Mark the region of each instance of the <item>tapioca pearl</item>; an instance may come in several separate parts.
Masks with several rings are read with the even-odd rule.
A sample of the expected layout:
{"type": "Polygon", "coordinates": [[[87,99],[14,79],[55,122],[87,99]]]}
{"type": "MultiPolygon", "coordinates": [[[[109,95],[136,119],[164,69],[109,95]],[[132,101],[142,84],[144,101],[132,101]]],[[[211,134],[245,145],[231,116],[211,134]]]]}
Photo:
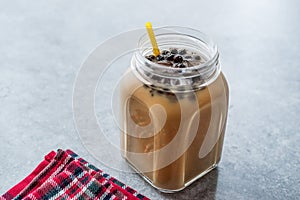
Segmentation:
{"type": "Polygon", "coordinates": [[[179,85],[180,83],[181,82],[177,79],[173,79],[172,81],[171,79],[171,84],[174,85],[179,85]]]}
{"type": "Polygon", "coordinates": [[[168,56],[167,55],[166,60],[171,61],[175,60],[174,59],[174,55],[172,54],[168,56]]]}
{"type": "Polygon", "coordinates": [[[192,79],[192,83],[197,83],[202,80],[201,76],[196,76],[198,77],[193,77],[192,79]]]}
{"type": "Polygon", "coordinates": [[[155,60],[155,56],[153,55],[147,55],[146,58],[151,61],[154,61],[155,60]]]}
{"type": "Polygon", "coordinates": [[[167,95],[173,97],[176,95],[172,92],[168,92],[167,95]]]}
{"type": "Polygon", "coordinates": [[[187,60],[192,59],[192,56],[188,55],[183,58],[185,59],[189,59],[187,60]]]}
{"type": "Polygon", "coordinates": [[[160,81],[162,78],[161,77],[154,75],[151,77],[153,80],[160,81]]]}
{"type": "Polygon", "coordinates": [[[142,85],[146,88],[149,88],[149,86],[145,84],[142,85]]]}
{"type": "Polygon", "coordinates": [[[177,68],[186,68],[187,66],[186,65],[182,63],[179,63],[174,66],[177,68]]]}
{"type": "Polygon", "coordinates": [[[160,53],[163,55],[171,54],[170,53],[170,51],[168,50],[164,50],[160,53]]]}
{"type": "Polygon", "coordinates": [[[157,91],[159,94],[163,94],[164,92],[160,90],[158,90],[157,91]]]}
{"type": "Polygon", "coordinates": [[[177,63],[181,63],[183,61],[183,57],[178,55],[174,57],[174,62],[177,63]]]}
{"type": "MultiPolygon", "coordinates": [[[[151,73],[150,72],[145,72],[145,74],[146,76],[151,76],[151,73]]],[[[146,65],[149,66],[149,65],[146,65]]],[[[148,64],[148,63],[147,63],[148,64]]]]}
{"type": "Polygon", "coordinates": [[[187,67],[192,67],[193,66],[192,63],[187,60],[185,60],[181,63],[183,64],[187,67]]]}
{"type": "Polygon", "coordinates": [[[184,49],[181,49],[181,51],[180,49],[178,53],[181,55],[184,55],[188,52],[184,49]]]}
{"type": "Polygon", "coordinates": [[[197,60],[201,60],[201,57],[198,55],[197,55],[193,57],[195,58],[193,59],[197,60]]]}
{"type": "Polygon", "coordinates": [[[177,54],[178,52],[178,50],[174,48],[170,49],[170,52],[173,54],[177,54]]]}
{"type": "Polygon", "coordinates": [[[152,97],[154,96],[154,91],[151,89],[149,92],[152,97]]]}
{"type": "Polygon", "coordinates": [[[164,60],[164,57],[160,55],[159,54],[156,58],[157,61],[161,61],[164,60]]]}
{"type": "Polygon", "coordinates": [[[170,79],[166,78],[165,80],[164,78],[163,84],[170,85],[171,84],[170,79]]]}
{"type": "Polygon", "coordinates": [[[183,63],[174,63],[172,67],[175,68],[185,68],[187,66],[181,65],[183,63]]]}

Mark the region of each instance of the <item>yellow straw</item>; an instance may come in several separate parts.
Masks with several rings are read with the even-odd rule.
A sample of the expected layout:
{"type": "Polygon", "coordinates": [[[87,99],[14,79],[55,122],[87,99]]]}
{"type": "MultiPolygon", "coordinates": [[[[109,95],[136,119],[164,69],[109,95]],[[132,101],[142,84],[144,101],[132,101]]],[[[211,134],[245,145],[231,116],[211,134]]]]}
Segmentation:
{"type": "Polygon", "coordinates": [[[153,48],[153,54],[156,56],[160,55],[160,53],[155,37],[152,27],[152,24],[149,22],[147,22],[146,25],[146,27],[148,34],[149,37],[153,48]]]}

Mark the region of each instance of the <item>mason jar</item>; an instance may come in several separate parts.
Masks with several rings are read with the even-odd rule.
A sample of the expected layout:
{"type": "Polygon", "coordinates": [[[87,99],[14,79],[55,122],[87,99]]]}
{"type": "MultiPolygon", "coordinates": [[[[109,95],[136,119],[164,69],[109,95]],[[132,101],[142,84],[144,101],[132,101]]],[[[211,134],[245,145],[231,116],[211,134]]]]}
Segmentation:
{"type": "Polygon", "coordinates": [[[164,192],[175,192],[181,190],[216,167],[220,161],[228,112],[229,89],[226,79],[221,70],[217,46],[204,34],[197,30],[184,27],[165,27],[154,30],[157,42],[161,51],[161,57],[152,56],[152,47],[146,33],[138,40],[138,47],[132,58],[130,66],[122,78],[120,95],[121,99],[121,143],[122,155],[129,164],[146,180],[154,187],[164,192]],[[168,63],[168,57],[181,56],[181,62],[186,62],[184,66],[180,65],[174,61],[168,63]]]}

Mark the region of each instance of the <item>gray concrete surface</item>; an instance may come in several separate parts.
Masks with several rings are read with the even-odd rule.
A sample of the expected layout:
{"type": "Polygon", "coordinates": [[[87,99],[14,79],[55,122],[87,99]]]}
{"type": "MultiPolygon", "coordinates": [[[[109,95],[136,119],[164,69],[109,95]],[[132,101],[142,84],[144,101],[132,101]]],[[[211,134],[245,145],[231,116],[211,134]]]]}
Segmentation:
{"type": "Polygon", "coordinates": [[[54,0],[50,1],[4,1],[0,2],[0,160],[0,194],[4,192],[28,174],[50,150],[60,148],[70,148],[83,157],[152,199],[297,199],[300,195],[300,177],[299,173],[300,163],[300,54],[300,2],[296,0],[212,1],[136,1],[123,1],[119,0],[103,1],[54,0]],[[136,174],[125,174],[103,166],[89,154],[81,144],[73,122],[72,109],[72,88],[79,67],[90,51],[99,43],[109,37],[123,31],[141,27],[147,21],[151,21],[155,26],[170,25],[190,26],[208,33],[218,44],[221,54],[222,66],[230,84],[230,111],[222,160],[218,168],[183,191],[176,194],[163,194],[152,188],[136,174]]]}

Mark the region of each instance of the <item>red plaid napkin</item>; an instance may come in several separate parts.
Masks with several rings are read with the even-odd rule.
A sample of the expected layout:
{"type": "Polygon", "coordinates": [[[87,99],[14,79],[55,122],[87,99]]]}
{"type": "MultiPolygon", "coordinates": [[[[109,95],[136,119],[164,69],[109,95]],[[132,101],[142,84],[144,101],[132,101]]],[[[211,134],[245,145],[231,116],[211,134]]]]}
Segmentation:
{"type": "Polygon", "coordinates": [[[12,199],[16,200],[21,199],[31,200],[42,199],[81,199],[126,200],[148,200],[148,198],[114,178],[95,167],[81,158],[76,154],[70,150],[65,151],[59,150],[56,152],[53,151],[46,155],[44,160],[38,165],[34,171],[23,180],[0,197],[0,200],[8,200],[12,199]]]}

